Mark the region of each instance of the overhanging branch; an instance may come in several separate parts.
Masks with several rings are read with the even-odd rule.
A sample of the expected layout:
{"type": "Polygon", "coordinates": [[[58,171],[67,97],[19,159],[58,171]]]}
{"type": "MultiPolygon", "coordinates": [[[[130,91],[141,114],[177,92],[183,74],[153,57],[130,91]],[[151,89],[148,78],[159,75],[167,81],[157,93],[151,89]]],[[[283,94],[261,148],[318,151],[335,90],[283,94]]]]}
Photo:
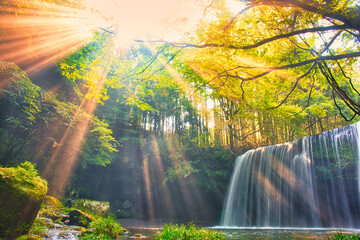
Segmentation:
{"type": "Polygon", "coordinates": [[[254,44],[247,45],[243,46],[240,46],[231,44],[227,44],[207,43],[201,44],[179,43],[174,43],[163,40],[155,40],[151,41],[139,40],[135,40],[135,42],[142,43],[159,43],[168,44],[174,47],[189,48],[203,48],[216,47],[233,49],[242,50],[252,49],[274,41],[302,34],[316,32],[321,32],[337,30],[343,29],[347,29],[348,28],[345,24],[343,25],[336,25],[321,27],[312,28],[304,29],[299,30],[284,34],[280,34],[270,38],[265,39],[254,44]]]}
{"type": "Polygon", "coordinates": [[[237,69],[241,68],[246,69],[261,69],[265,70],[265,71],[257,75],[249,77],[244,77],[236,75],[232,75],[228,74],[227,75],[232,77],[237,78],[243,81],[249,81],[257,79],[277,70],[282,70],[294,68],[310,64],[312,64],[324,61],[345,59],[355,57],[360,57],[360,52],[355,52],[353,53],[343,54],[327,56],[322,56],[304,61],[292,64],[274,67],[254,66],[240,66],[236,67],[237,69]]]}

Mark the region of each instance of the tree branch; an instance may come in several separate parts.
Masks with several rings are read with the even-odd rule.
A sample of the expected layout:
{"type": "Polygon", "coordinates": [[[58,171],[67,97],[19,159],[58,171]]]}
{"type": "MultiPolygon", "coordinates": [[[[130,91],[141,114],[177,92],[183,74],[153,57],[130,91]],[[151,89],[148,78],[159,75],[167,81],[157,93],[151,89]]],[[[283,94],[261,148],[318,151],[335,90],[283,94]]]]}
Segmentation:
{"type": "Polygon", "coordinates": [[[173,43],[163,40],[155,40],[151,41],[139,40],[135,40],[135,42],[144,43],[144,42],[155,43],[163,43],[168,44],[174,47],[189,48],[200,48],[217,47],[233,49],[242,50],[252,49],[277,40],[287,38],[298,35],[307,33],[316,32],[320,32],[344,29],[349,28],[345,24],[343,25],[337,25],[321,27],[312,28],[304,29],[299,30],[284,34],[280,34],[270,38],[265,39],[254,44],[244,46],[240,46],[229,44],[224,44],[208,43],[200,44],[178,43],[173,43]]]}
{"type": "Polygon", "coordinates": [[[292,89],[291,90],[286,96],[277,106],[268,108],[266,109],[269,110],[279,108],[282,104],[286,102],[286,101],[296,88],[297,87],[300,80],[309,74],[310,74],[313,69],[315,65],[315,63],[313,63],[313,64],[308,71],[296,79],[296,81],[292,89]]]}
{"type": "Polygon", "coordinates": [[[306,65],[323,61],[334,60],[345,59],[353,57],[360,57],[360,52],[353,52],[355,53],[342,54],[338,55],[326,56],[322,56],[312,59],[292,64],[274,67],[270,67],[252,66],[239,66],[236,68],[255,69],[262,69],[267,70],[257,75],[249,77],[243,77],[236,75],[226,74],[234,78],[241,79],[239,80],[245,81],[249,81],[257,79],[266,75],[276,70],[282,70],[287,69],[294,68],[306,65]]]}
{"type": "MultiPolygon", "coordinates": [[[[299,67],[305,65],[322,61],[334,60],[347,59],[347,58],[360,57],[360,52],[352,52],[354,53],[343,54],[328,56],[322,56],[312,59],[296,63],[292,64],[275,67],[249,67],[243,66],[243,68],[254,69],[267,69],[268,71],[281,70],[286,69],[299,67]]],[[[260,74],[261,76],[264,74],[260,74]]]]}
{"type": "Polygon", "coordinates": [[[355,30],[360,31],[360,18],[359,9],[356,7],[350,7],[345,9],[343,8],[337,11],[333,11],[329,5],[325,5],[317,4],[313,1],[311,5],[302,1],[292,0],[261,0],[263,1],[257,0],[245,0],[244,2],[253,7],[258,6],[266,5],[270,6],[289,7],[293,6],[298,7],[307,11],[323,15],[321,16],[341,21],[349,27],[347,28],[357,29],[355,30]]]}

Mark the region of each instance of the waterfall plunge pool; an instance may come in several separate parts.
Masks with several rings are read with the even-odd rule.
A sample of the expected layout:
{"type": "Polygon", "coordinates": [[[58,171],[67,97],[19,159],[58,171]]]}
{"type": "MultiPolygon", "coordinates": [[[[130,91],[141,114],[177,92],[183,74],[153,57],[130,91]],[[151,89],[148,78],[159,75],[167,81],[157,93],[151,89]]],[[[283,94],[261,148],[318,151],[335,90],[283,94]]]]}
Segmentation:
{"type": "Polygon", "coordinates": [[[336,233],[340,231],[346,234],[360,234],[360,229],[319,228],[288,228],[284,227],[278,228],[257,227],[252,228],[230,227],[218,226],[220,227],[212,227],[210,228],[225,233],[229,240],[236,240],[240,239],[253,240],[278,240],[282,239],[301,240],[308,239],[327,240],[331,236],[336,233]]]}
{"type": "MultiPolygon", "coordinates": [[[[215,230],[222,232],[227,236],[227,240],[237,240],[241,239],[246,240],[281,240],[285,239],[294,240],[314,239],[319,240],[326,240],[335,233],[341,231],[346,234],[360,234],[360,229],[319,228],[265,228],[267,227],[259,228],[248,228],[230,227],[217,226],[213,227],[207,227],[215,230]]],[[[159,228],[137,228],[133,229],[129,228],[131,234],[127,236],[122,236],[119,238],[123,240],[128,239],[134,239],[130,237],[134,234],[139,233],[146,237],[145,239],[153,240],[156,236],[156,233],[162,229],[159,225],[159,228]]]]}

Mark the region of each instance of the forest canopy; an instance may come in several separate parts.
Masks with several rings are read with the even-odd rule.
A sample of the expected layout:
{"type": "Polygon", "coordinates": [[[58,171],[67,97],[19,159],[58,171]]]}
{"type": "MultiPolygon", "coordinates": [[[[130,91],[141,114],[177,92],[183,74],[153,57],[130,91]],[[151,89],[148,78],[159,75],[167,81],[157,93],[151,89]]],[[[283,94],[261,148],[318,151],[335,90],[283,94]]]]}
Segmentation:
{"type": "MultiPolygon", "coordinates": [[[[251,148],[291,141],[308,135],[312,135],[357,121],[360,113],[359,50],[360,44],[359,9],[355,1],[343,0],[260,1],[249,0],[235,6],[233,1],[207,1],[191,5],[194,1],[179,2],[178,12],[166,12],[164,16],[149,14],[153,19],[146,22],[149,12],[139,6],[135,19],[122,10],[127,19],[117,16],[119,10],[107,0],[101,6],[93,1],[43,0],[30,1],[0,1],[0,77],[0,164],[6,166],[29,160],[37,163],[43,176],[48,179],[50,192],[60,195],[66,193],[73,197],[95,197],[102,193],[104,198],[139,201],[138,193],[148,198],[144,213],[155,216],[156,203],[165,206],[173,200],[197,207],[199,212],[206,213],[198,203],[209,194],[219,193],[213,204],[220,206],[228,183],[235,156],[251,148]],[[176,196],[185,186],[190,186],[188,192],[199,192],[199,198],[175,200],[165,196],[176,196]],[[124,195],[118,196],[116,189],[120,185],[124,190],[124,195]],[[149,36],[148,28],[157,33],[149,36]],[[152,195],[144,194],[150,188],[152,195]],[[189,16],[190,12],[195,14],[194,19],[189,16]],[[157,24],[168,21],[166,25],[157,24]]],[[[170,5],[161,6],[162,1],[156,0],[152,4],[163,10],[170,10],[170,5]]]]}

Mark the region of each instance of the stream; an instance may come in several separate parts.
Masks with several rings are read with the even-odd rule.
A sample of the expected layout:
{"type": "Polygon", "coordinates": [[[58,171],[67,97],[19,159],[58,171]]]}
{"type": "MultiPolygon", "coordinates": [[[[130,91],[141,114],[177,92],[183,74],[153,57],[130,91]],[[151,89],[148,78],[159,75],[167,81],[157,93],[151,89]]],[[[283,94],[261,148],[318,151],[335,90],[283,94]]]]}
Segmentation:
{"type": "MultiPolygon", "coordinates": [[[[227,237],[228,240],[236,240],[240,239],[247,240],[278,240],[287,239],[296,240],[311,239],[326,240],[332,235],[340,230],[344,233],[353,234],[360,234],[360,229],[347,229],[325,228],[228,228],[221,226],[217,227],[210,227],[208,228],[223,232],[227,237]]],[[[164,221],[159,220],[155,221],[148,221],[129,219],[120,219],[121,225],[129,230],[131,234],[126,236],[123,236],[119,239],[135,239],[130,237],[135,234],[138,233],[150,240],[155,239],[157,232],[161,230],[161,228],[164,224],[164,221]]],[[[207,226],[199,222],[194,225],[206,227],[207,226]]]]}
{"type": "MultiPolygon", "coordinates": [[[[346,229],[324,228],[314,228],[310,229],[302,228],[225,228],[220,226],[218,227],[210,227],[208,228],[223,232],[227,237],[228,240],[237,240],[241,239],[246,240],[281,240],[285,239],[294,240],[299,240],[308,239],[327,240],[332,235],[340,230],[344,233],[353,234],[360,234],[360,229],[346,229]]],[[[160,231],[162,226],[164,225],[164,222],[160,220],[152,221],[148,221],[132,219],[120,219],[121,226],[129,230],[129,233],[118,237],[122,240],[139,239],[145,239],[154,240],[158,231],[160,231]],[[143,238],[134,237],[135,234],[141,234],[143,238]]],[[[50,231],[50,236],[45,240],[77,240],[79,232],[73,229],[62,228],[58,228],[50,231]]],[[[196,224],[197,226],[201,226],[201,224],[196,224]]]]}

